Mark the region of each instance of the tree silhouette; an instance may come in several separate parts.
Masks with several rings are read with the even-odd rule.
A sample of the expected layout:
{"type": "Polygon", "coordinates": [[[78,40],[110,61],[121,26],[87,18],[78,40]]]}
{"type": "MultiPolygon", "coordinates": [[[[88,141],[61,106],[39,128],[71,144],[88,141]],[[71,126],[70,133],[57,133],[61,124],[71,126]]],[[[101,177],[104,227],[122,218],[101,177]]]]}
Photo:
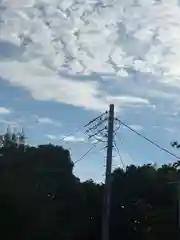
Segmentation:
{"type": "MultiPolygon", "coordinates": [[[[82,183],[73,173],[73,169],[74,165],[71,159],[69,151],[59,146],[49,145],[41,145],[36,147],[26,146],[26,152],[23,147],[19,147],[18,140],[18,135],[7,134],[1,138],[0,159],[0,204],[1,210],[0,233],[3,239],[25,239],[29,240],[33,239],[55,239],[69,240],[78,239],[99,240],[101,237],[101,220],[104,184],[97,184],[91,180],[82,183]]],[[[159,168],[149,165],[137,166],[132,165],[123,170],[119,168],[112,173],[111,207],[110,216],[110,239],[145,240],[157,240],[161,239],[166,240],[170,237],[174,240],[179,239],[178,235],[177,220],[177,195],[176,186],[168,183],[172,182],[176,182],[180,180],[180,172],[175,165],[164,165],[159,168]]]]}

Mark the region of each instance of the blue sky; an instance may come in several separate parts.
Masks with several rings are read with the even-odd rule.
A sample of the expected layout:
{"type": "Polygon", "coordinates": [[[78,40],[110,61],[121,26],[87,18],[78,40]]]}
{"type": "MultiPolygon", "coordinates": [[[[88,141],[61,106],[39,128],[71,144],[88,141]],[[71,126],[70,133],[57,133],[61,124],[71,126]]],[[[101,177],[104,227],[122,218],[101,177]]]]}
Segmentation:
{"type": "MultiPolygon", "coordinates": [[[[145,0],[115,0],[75,0],[2,0],[0,4],[0,131],[4,132],[8,124],[18,132],[23,126],[30,144],[48,143],[61,144],[70,149],[74,161],[79,158],[92,146],[92,142],[88,142],[82,126],[108,108],[109,103],[115,103],[116,115],[132,127],[161,145],[177,154],[179,152],[170,148],[170,142],[179,138],[180,92],[180,71],[179,67],[180,57],[180,9],[178,0],[163,0],[159,1],[145,0]],[[70,133],[72,134],[64,141],[58,140],[70,133]]],[[[121,128],[117,136],[117,142],[125,165],[132,164],[155,163],[160,164],[175,161],[172,157],[160,151],[124,128],[121,128]]],[[[101,150],[104,145],[101,144],[81,162],[75,168],[75,173],[82,179],[92,178],[98,181],[103,179],[105,156],[105,151],[101,150]]],[[[113,167],[121,166],[120,160],[114,151],[113,167]]]]}

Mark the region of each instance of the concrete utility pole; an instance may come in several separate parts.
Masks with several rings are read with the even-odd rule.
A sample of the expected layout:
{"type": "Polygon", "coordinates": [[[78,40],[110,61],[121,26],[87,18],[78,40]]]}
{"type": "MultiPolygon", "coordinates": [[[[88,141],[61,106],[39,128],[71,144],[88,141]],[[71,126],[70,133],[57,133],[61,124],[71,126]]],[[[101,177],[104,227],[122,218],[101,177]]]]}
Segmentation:
{"type": "Polygon", "coordinates": [[[108,142],[107,151],[106,170],[105,180],[104,193],[103,211],[102,214],[102,240],[109,240],[109,224],[110,206],[111,188],[111,177],[112,159],[113,140],[114,128],[114,106],[112,103],[109,108],[108,123],[108,142]]]}

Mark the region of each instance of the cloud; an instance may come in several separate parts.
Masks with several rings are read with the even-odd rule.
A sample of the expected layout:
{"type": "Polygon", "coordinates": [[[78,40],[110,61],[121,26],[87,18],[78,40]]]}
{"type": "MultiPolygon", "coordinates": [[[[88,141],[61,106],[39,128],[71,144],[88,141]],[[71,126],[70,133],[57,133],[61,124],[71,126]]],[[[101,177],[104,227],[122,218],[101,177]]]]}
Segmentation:
{"type": "Polygon", "coordinates": [[[58,140],[58,136],[53,135],[49,134],[44,135],[49,139],[52,140],[58,140]]]}
{"type": "MultiPolygon", "coordinates": [[[[98,0],[88,1],[66,0],[20,0],[16,1],[10,0],[4,0],[0,12],[0,77],[12,85],[25,90],[37,101],[49,101],[72,105],[86,110],[103,111],[108,108],[109,103],[114,103],[118,116],[126,123],[140,132],[143,125],[147,131],[147,135],[157,139],[159,134],[165,146],[172,136],[179,128],[180,106],[180,70],[179,66],[180,58],[180,20],[178,0],[163,0],[159,1],[143,0],[128,0],[116,1],[98,0]],[[158,128],[151,128],[154,124],[158,128]]],[[[61,136],[50,134],[46,136],[52,141],[59,140],[61,136]]],[[[131,158],[121,151],[125,162],[134,163],[131,158]]],[[[149,149],[141,148],[142,155],[147,153],[149,149]]],[[[75,136],[71,136],[68,141],[75,141],[75,136]]],[[[133,146],[137,149],[139,143],[133,142],[133,146]]],[[[51,120],[41,124],[51,124],[51,120]]]]}
{"type": "Polygon", "coordinates": [[[20,63],[15,61],[7,62],[1,62],[0,67],[1,77],[5,78],[14,85],[21,86],[30,91],[33,97],[37,100],[52,100],[63,103],[70,104],[88,109],[97,110],[101,110],[106,108],[106,104],[98,97],[99,92],[98,89],[98,84],[94,82],[88,82],[74,81],[61,78],[53,71],[49,69],[42,65],[40,61],[35,60],[30,62],[24,63],[20,63]],[[11,71],[8,70],[11,68],[11,71]]]}
{"type": "Polygon", "coordinates": [[[174,135],[178,133],[179,132],[176,128],[170,127],[169,128],[167,127],[165,128],[164,129],[164,130],[174,135]]]}
{"type": "Polygon", "coordinates": [[[164,0],[157,3],[147,0],[138,0],[135,5],[134,0],[122,1],[116,1],[110,4],[105,1],[83,1],[79,2],[71,0],[60,1],[54,0],[50,2],[45,0],[33,1],[10,1],[4,1],[4,7],[1,11],[1,43],[4,47],[8,46],[14,51],[1,51],[0,66],[0,76],[8,81],[13,85],[21,87],[29,91],[34,99],[41,101],[49,100],[72,105],[90,110],[100,111],[105,110],[110,102],[116,103],[119,111],[123,106],[131,108],[135,106],[153,107],[159,104],[160,111],[163,105],[158,102],[173,99],[174,106],[179,108],[180,78],[179,62],[180,50],[180,27],[179,6],[177,2],[164,0]],[[100,75],[86,80],[87,75],[92,76],[92,72],[100,75]],[[78,79],[73,78],[71,74],[78,75],[78,79]],[[115,93],[109,91],[113,85],[115,93]],[[110,86],[106,87],[108,81],[110,86]],[[171,94],[169,90],[176,93],[171,94]],[[80,73],[84,79],[80,78],[80,73]]]}
{"type": "Polygon", "coordinates": [[[7,0],[3,1],[6,3],[6,6],[17,9],[21,7],[26,7],[31,6],[34,2],[34,0],[15,0],[17,1],[11,0],[7,0]]]}
{"type": "Polygon", "coordinates": [[[116,105],[117,109],[121,107],[125,107],[129,106],[133,107],[133,106],[135,107],[145,105],[147,108],[149,106],[154,107],[149,103],[151,102],[147,99],[133,96],[109,96],[107,97],[108,101],[108,102],[112,102],[116,105]]]}
{"type": "Polygon", "coordinates": [[[4,107],[0,107],[0,115],[6,115],[12,113],[12,110],[9,109],[4,107]]]}
{"type": "Polygon", "coordinates": [[[53,123],[52,119],[48,118],[38,118],[37,121],[38,123],[47,124],[52,124],[53,123]]]}
{"type": "Polygon", "coordinates": [[[59,140],[63,139],[64,142],[69,142],[73,143],[77,142],[78,143],[85,142],[85,138],[81,136],[76,136],[72,135],[66,136],[62,135],[58,136],[56,135],[46,134],[45,136],[51,140],[59,140]]]}
{"type": "Polygon", "coordinates": [[[85,138],[84,137],[80,137],[71,135],[71,136],[66,137],[64,140],[64,141],[69,142],[85,142],[85,138]]]}
{"type": "Polygon", "coordinates": [[[139,125],[130,125],[128,126],[137,131],[142,131],[144,129],[143,126],[139,125]]]}
{"type": "Polygon", "coordinates": [[[61,126],[61,123],[48,117],[37,117],[37,118],[36,122],[40,124],[48,124],[57,126],[61,126]]]}

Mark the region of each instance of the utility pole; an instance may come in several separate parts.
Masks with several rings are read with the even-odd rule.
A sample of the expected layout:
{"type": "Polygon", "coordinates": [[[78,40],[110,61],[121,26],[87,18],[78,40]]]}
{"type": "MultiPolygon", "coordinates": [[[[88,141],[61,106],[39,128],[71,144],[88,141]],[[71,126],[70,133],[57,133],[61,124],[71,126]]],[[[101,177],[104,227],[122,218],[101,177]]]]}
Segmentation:
{"type": "Polygon", "coordinates": [[[179,233],[180,231],[180,182],[171,182],[168,184],[176,184],[177,188],[177,199],[178,197],[177,204],[177,215],[178,223],[179,233]]]}
{"type": "Polygon", "coordinates": [[[109,108],[108,121],[108,143],[107,150],[106,169],[105,179],[104,194],[103,208],[102,217],[102,240],[109,240],[109,225],[110,207],[111,189],[111,177],[112,159],[113,140],[114,128],[114,104],[111,104],[109,108]]]}
{"type": "Polygon", "coordinates": [[[178,220],[179,232],[180,230],[180,181],[178,184],[178,220]]]}

